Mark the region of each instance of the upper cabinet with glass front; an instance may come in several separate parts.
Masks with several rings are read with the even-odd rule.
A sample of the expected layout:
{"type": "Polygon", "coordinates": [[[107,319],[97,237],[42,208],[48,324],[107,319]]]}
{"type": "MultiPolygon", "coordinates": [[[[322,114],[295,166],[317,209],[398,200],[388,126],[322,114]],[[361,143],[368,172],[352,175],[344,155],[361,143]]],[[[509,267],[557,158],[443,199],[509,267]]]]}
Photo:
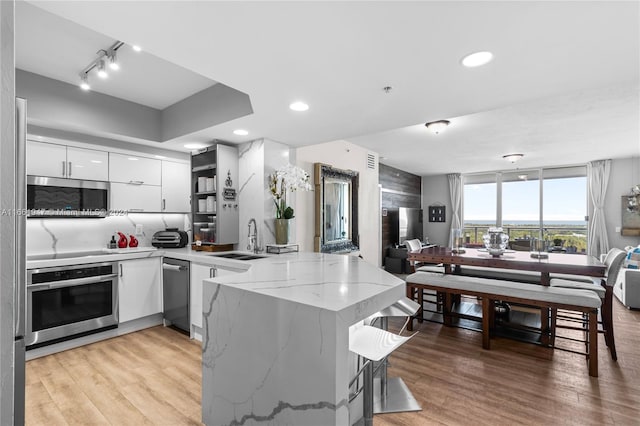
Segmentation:
{"type": "Polygon", "coordinates": [[[109,176],[108,161],[108,153],[104,151],[33,141],[28,141],[27,146],[27,175],[92,180],[107,181],[109,176]]]}
{"type": "Polygon", "coordinates": [[[357,208],[358,194],[358,172],[354,171],[337,169],[325,164],[317,163],[314,166],[315,194],[316,200],[314,251],[319,252],[332,253],[339,252],[349,252],[358,250],[358,212],[357,208]]]}

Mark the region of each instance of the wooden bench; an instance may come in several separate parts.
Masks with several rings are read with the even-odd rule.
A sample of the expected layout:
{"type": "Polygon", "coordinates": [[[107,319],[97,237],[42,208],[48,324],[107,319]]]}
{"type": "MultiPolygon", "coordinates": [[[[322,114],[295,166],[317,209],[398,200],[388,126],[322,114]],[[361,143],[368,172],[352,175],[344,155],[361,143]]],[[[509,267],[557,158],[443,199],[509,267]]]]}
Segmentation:
{"type": "Polygon", "coordinates": [[[421,290],[427,289],[446,294],[443,312],[445,319],[450,316],[449,308],[452,295],[466,295],[475,296],[482,299],[482,345],[484,349],[490,349],[490,339],[495,317],[494,303],[497,299],[506,302],[516,303],[555,310],[561,309],[585,313],[588,317],[588,346],[586,355],[588,362],[589,376],[598,377],[597,342],[597,313],[602,301],[593,291],[565,288],[551,287],[531,284],[505,281],[494,279],[463,276],[452,274],[438,274],[426,272],[417,272],[406,277],[407,289],[407,296],[411,297],[416,289],[421,290]]]}

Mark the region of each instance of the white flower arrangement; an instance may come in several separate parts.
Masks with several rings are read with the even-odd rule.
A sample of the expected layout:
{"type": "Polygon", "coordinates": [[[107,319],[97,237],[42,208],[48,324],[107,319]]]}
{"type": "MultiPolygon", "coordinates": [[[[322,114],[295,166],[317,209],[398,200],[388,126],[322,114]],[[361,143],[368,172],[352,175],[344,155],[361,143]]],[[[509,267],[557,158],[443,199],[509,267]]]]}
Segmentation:
{"type": "Polygon", "coordinates": [[[273,174],[269,175],[269,188],[274,200],[276,208],[276,219],[290,219],[294,217],[294,211],[292,207],[288,206],[286,200],[287,192],[293,192],[299,189],[307,191],[311,190],[312,186],[309,182],[309,174],[301,168],[290,164],[288,164],[275,170],[273,174]]]}

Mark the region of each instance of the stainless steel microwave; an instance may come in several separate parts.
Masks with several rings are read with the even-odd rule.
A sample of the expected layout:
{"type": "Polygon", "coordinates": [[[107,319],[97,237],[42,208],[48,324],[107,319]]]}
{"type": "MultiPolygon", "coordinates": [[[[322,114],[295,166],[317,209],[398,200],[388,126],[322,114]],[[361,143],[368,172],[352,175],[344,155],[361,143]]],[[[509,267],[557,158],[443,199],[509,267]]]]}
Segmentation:
{"type": "Polygon", "coordinates": [[[110,182],[35,176],[27,176],[27,217],[52,218],[103,218],[107,216],[109,211],[109,194],[110,182]]]}

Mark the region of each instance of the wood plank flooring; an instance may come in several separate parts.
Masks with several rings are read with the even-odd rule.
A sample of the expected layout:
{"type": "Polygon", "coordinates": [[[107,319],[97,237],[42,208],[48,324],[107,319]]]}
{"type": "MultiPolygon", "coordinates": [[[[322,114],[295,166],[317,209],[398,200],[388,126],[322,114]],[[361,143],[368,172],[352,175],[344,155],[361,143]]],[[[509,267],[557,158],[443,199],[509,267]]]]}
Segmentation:
{"type": "MultiPolygon", "coordinates": [[[[614,306],[618,362],[612,362],[605,345],[603,335],[599,336],[600,378],[589,378],[584,357],[573,353],[552,350],[501,338],[493,339],[491,351],[481,350],[481,333],[426,322],[415,326],[421,332],[391,357],[390,377],[399,376],[403,378],[423,408],[422,412],[375,415],[375,426],[448,424],[453,425],[540,424],[589,425],[640,425],[640,311],[628,311],[615,299],[614,306]]],[[[174,330],[156,327],[27,362],[26,421],[27,425],[181,425],[200,424],[200,345],[174,330]]],[[[391,321],[391,330],[400,327],[400,321],[391,321]]]]}

